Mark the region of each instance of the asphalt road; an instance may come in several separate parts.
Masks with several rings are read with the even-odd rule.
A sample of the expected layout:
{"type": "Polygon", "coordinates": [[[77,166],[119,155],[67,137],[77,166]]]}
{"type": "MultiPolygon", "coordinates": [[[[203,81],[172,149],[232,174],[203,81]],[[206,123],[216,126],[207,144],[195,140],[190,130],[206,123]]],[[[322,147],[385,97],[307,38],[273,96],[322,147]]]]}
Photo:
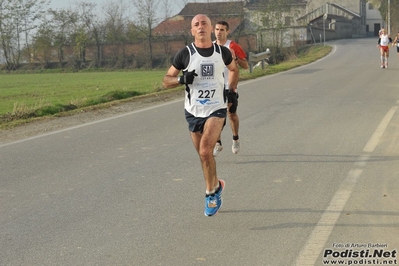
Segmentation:
{"type": "Polygon", "coordinates": [[[223,207],[216,217],[205,217],[203,213],[205,187],[198,157],[191,143],[183,110],[183,101],[179,100],[107,119],[11,143],[0,145],[0,266],[67,265],[98,265],[177,266],[200,265],[253,266],[330,265],[335,258],[351,264],[377,265],[383,261],[391,261],[390,266],[399,264],[395,251],[399,248],[399,59],[392,47],[389,69],[380,69],[380,61],[375,39],[355,39],[331,42],[334,48],[329,56],[310,65],[279,74],[240,83],[239,115],[241,120],[241,152],[235,156],[231,151],[231,132],[228,124],[223,133],[224,150],[217,159],[218,176],[226,181],[223,207]]]}

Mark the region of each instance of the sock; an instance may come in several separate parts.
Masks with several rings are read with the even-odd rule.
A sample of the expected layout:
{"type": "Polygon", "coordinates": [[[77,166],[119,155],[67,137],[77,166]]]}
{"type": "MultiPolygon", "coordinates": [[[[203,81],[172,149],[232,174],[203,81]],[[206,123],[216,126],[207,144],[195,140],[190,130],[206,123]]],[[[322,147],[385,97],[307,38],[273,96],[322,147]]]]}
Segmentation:
{"type": "Polygon", "coordinates": [[[385,57],[385,62],[387,66],[388,64],[388,57],[385,57]]]}
{"type": "Polygon", "coordinates": [[[206,196],[213,195],[215,193],[215,189],[214,189],[211,191],[206,190],[206,196]]]}
{"type": "Polygon", "coordinates": [[[383,66],[384,62],[384,58],[385,57],[381,56],[381,63],[383,66]]]}
{"type": "Polygon", "coordinates": [[[238,140],[239,138],[238,134],[237,136],[235,136],[233,134],[233,140],[238,140]]]}

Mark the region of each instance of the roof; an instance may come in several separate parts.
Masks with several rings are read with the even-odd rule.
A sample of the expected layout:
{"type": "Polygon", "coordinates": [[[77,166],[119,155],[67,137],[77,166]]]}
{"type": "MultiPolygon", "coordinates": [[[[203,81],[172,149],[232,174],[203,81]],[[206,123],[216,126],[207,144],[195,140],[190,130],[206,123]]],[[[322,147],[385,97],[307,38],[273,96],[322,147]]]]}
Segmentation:
{"type": "MultiPolygon", "coordinates": [[[[244,6],[247,8],[252,10],[255,9],[264,8],[271,5],[277,5],[279,2],[278,2],[274,0],[248,0],[246,5],[244,6]]],[[[285,1],[280,3],[280,5],[287,6],[301,5],[305,5],[307,4],[307,0],[287,0],[285,1]]]]}
{"type": "Polygon", "coordinates": [[[229,23],[230,31],[233,35],[236,29],[242,24],[244,20],[243,9],[245,2],[241,1],[239,2],[224,2],[202,3],[187,3],[180,13],[173,17],[162,22],[156,27],[153,30],[154,35],[172,36],[185,35],[190,34],[191,26],[191,20],[198,14],[206,14],[210,19],[213,26],[219,21],[223,20],[229,23]]]}
{"type": "Polygon", "coordinates": [[[332,6],[337,6],[335,7],[339,8],[344,11],[356,17],[360,17],[360,14],[359,14],[340,5],[339,4],[331,3],[332,6]]]}
{"type": "MultiPolygon", "coordinates": [[[[338,22],[338,21],[341,22],[350,22],[351,20],[343,16],[328,14],[328,19],[330,20],[334,20],[338,22]]],[[[323,19],[324,14],[321,15],[309,21],[309,23],[313,23],[315,22],[323,19]]]]}
{"type": "Polygon", "coordinates": [[[327,6],[330,6],[331,8],[329,13],[328,11],[328,15],[331,19],[331,16],[335,16],[337,18],[348,18],[352,19],[354,17],[360,18],[359,14],[340,5],[336,4],[326,3],[326,4],[316,9],[311,12],[306,14],[303,16],[298,18],[297,20],[300,21],[307,21],[305,20],[313,21],[317,20],[320,17],[324,15],[325,9],[323,9],[327,6]],[[340,10],[343,12],[337,12],[340,14],[333,14],[336,13],[335,10],[340,10]]]}
{"type": "Polygon", "coordinates": [[[197,14],[205,14],[210,17],[215,16],[235,16],[243,14],[243,8],[246,2],[242,1],[237,2],[223,2],[201,3],[187,3],[185,7],[182,9],[178,15],[183,16],[193,16],[197,14]]]}
{"type": "MultiPolygon", "coordinates": [[[[172,36],[185,35],[190,34],[191,26],[191,21],[194,16],[188,17],[177,20],[178,19],[173,20],[173,18],[162,22],[156,27],[153,30],[154,35],[172,36]]],[[[218,21],[225,20],[229,25],[230,33],[234,35],[234,31],[243,23],[243,18],[226,18],[214,16],[211,20],[213,27],[218,21]]]]}
{"type": "Polygon", "coordinates": [[[154,35],[174,36],[181,35],[185,35],[190,33],[191,23],[191,19],[189,22],[183,17],[177,15],[177,16],[162,22],[156,27],[153,30],[154,35]]]}

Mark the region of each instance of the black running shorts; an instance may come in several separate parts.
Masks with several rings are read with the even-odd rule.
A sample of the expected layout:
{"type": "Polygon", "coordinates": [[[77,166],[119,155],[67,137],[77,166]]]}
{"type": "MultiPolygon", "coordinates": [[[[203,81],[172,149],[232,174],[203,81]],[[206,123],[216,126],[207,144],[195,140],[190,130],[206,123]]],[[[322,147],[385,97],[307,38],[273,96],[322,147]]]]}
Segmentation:
{"type": "MultiPolygon", "coordinates": [[[[213,117],[227,118],[226,117],[227,113],[227,109],[221,109],[214,112],[207,117],[196,117],[194,116],[190,113],[185,110],[185,114],[186,120],[188,123],[188,127],[190,132],[196,132],[200,131],[202,134],[204,127],[204,125],[208,118],[213,117]]],[[[223,123],[226,123],[226,119],[225,122],[223,123]]]]}

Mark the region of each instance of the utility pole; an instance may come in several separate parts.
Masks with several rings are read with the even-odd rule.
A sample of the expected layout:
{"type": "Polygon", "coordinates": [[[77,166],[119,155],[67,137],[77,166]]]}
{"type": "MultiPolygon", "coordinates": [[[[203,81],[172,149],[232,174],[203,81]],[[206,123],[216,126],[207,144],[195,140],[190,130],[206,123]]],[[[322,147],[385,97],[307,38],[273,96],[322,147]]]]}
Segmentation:
{"type": "Polygon", "coordinates": [[[325,23],[327,18],[327,14],[326,12],[323,16],[323,27],[324,41],[324,47],[325,45],[325,39],[326,41],[325,34],[325,23]]]}
{"type": "Polygon", "coordinates": [[[388,35],[392,34],[391,33],[391,0],[388,0],[388,35]]]}

